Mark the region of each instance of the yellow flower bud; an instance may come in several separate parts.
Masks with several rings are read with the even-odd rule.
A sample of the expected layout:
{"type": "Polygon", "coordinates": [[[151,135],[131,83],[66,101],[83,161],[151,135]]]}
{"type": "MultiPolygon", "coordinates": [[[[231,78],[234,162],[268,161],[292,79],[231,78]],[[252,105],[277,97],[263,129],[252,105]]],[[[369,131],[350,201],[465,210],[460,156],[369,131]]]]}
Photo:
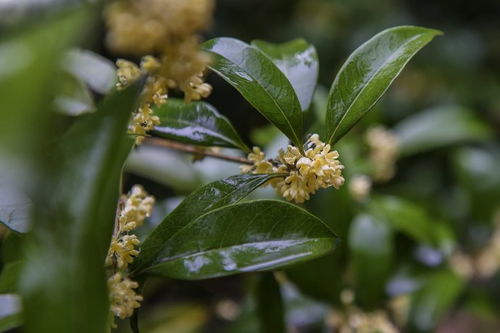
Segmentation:
{"type": "Polygon", "coordinates": [[[265,160],[265,154],[257,147],[253,147],[253,152],[248,155],[248,159],[254,164],[253,167],[245,166],[241,167],[242,172],[267,173],[283,173],[289,175],[283,178],[275,178],[268,182],[271,186],[275,187],[282,196],[287,200],[301,203],[309,199],[310,195],[320,188],[326,188],[332,186],[338,189],[344,182],[342,175],[343,166],[338,160],[339,155],[337,151],[331,151],[330,145],[322,143],[317,134],[313,134],[306,143],[304,147],[310,147],[302,154],[297,147],[289,145],[285,151],[279,150],[278,161],[274,161],[274,164],[269,161],[265,160]]]}

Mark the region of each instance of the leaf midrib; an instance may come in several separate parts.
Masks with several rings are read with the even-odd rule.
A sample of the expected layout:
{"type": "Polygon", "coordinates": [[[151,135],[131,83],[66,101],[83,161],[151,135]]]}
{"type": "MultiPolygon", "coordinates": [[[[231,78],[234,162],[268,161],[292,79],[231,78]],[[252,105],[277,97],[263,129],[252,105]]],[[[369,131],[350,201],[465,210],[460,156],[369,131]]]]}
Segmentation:
{"type": "MultiPolygon", "coordinates": [[[[233,206],[240,204],[245,204],[239,202],[245,197],[243,197],[238,200],[232,203],[224,205],[217,207],[198,216],[188,223],[184,225],[175,232],[168,238],[164,240],[165,242],[175,237],[175,236],[186,228],[198,222],[201,218],[220,210],[233,206]]],[[[299,207],[294,206],[302,212],[307,214],[313,217],[329,231],[331,232],[333,236],[337,237],[335,233],[325,222],[313,215],[309,212],[299,207]]],[[[264,199],[256,200],[247,202],[247,204],[251,203],[264,202],[266,201],[271,202],[277,202],[282,203],[284,201],[264,199]]],[[[227,196],[223,197],[226,198],[227,196]]]]}
{"type": "MultiPolygon", "coordinates": [[[[253,75],[243,68],[238,64],[225,57],[220,54],[210,50],[209,52],[213,53],[220,57],[225,59],[239,68],[244,69],[245,73],[256,82],[259,86],[265,93],[273,102],[280,112],[291,130],[294,136],[295,142],[299,147],[297,148],[301,149],[300,141],[298,136],[288,118],[281,107],[277,102],[275,98],[266,90],[260,81],[256,79],[253,75]]],[[[221,74],[221,72],[216,69],[212,66],[208,66],[217,73],[221,74]]],[[[267,58],[276,69],[281,72],[279,68],[267,58]]],[[[295,96],[295,92],[292,86],[292,92],[295,96]]],[[[300,103],[299,105],[299,110],[301,110],[300,103]]],[[[251,46],[246,46],[247,48],[251,48],[251,46]]],[[[291,84],[285,76],[286,80],[291,84]]],[[[267,115],[262,114],[267,118],[267,115]]],[[[267,119],[271,122],[273,121],[267,119]]],[[[263,52],[258,51],[259,53],[263,52]]],[[[237,90],[241,89],[236,88],[237,90]]],[[[252,105],[254,104],[250,102],[252,105]]]]}
{"type": "Polygon", "coordinates": [[[315,237],[313,238],[300,238],[292,239],[294,238],[280,239],[271,239],[264,241],[247,242],[238,244],[233,244],[226,246],[220,247],[215,247],[205,250],[187,254],[180,254],[167,260],[165,260],[146,269],[145,272],[160,267],[165,264],[181,259],[198,256],[212,252],[216,251],[220,251],[231,248],[237,246],[242,246],[247,245],[268,243],[272,242],[287,241],[293,240],[299,242],[293,245],[302,245],[308,242],[315,242],[325,240],[334,240],[334,237],[315,237]]]}
{"type": "MultiPolygon", "coordinates": [[[[177,122],[183,124],[190,125],[195,127],[199,127],[205,129],[211,135],[220,139],[222,139],[230,143],[234,146],[239,147],[241,148],[239,144],[225,135],[219,133],[208,127],[186,120],[183,119],[164,117],[168,120],[177,122]]],[[[157,128],[162,128],[162,126],[161,125],[159,126],[155,126],[155,130],[157,128]]],[[[163,128],[169,128],[169,126],[164,126],[163,128]]],[[[157,130],[155,131],[162,132],[158,130],[157,130]]],[[[218,118],[216,119],[220,119],[222,118],[218,118]]]]}
{"type": "MultiPolygon", "coordinates": [[[[163,243],[167,242],[180,232],[203,216],[222,208],[232,205],[236,204],[247,196],[245,195],[239,199],[229,204],[225,204],[221,206],[213,208],[214,205],[207,207],[208,210],[198,216],[194,218],[186,224],[182,226],[176,231],[168,237],[160,237],[163,243]]],[[[223,197],[217,202],[221,202],[238,191],[239,187],[235,187],[232,191],[228,193],[223,197]]],[[[151,255],[152,258],[156,254],[161,251],[161,245],[159,246],[152,247],[149,249],[155,249],[151,255]]],[[[249,184],[259,181],[265,182],[272,178],[271,175],[262,179],[258,179],[252,180],[249,184]]],[[[175,211],[175,210],[165,218],[160,224],[161,226],[164,221],[168,219],[175,211]]],[[[247,193],[253,192],[251,191],[260,185],[254,185],[256,186],[251,186],[252,190],[247,193]]],[[[144,266],[145,264],[141,265],[144,266]]]]}
{"type": "Polygon", "coordinates": [[[397,48],[379,67],[369,79],[362,87],[356,95],[352,102],[347,109],[338,123],[333,132],[329,138],[328,142],[331,144],[334,137],[341,124],[345,118],[357,101],[366,88],[379,73],[382,69],[389,61],[393,59],[395,54],[399,52],[402,48],[414,40],[420,37],[426,33],[421,33],[416,35],[397,48]]]}

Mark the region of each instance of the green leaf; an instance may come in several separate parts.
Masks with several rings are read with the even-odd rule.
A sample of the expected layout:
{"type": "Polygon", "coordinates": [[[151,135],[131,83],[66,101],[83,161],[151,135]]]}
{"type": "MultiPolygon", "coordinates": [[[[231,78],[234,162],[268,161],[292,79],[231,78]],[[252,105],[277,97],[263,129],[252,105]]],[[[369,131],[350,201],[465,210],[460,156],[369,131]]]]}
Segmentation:
{"type": "Polygon", "coordinates": [[[272,61],[258,49],[234,38],[216,38],[204,43],[204,50],[212,54],[213,62],[209,67],[240,92],[245,99],[288,137],[297,147],[302,148],[301,134],[302,136],[303,118],[300,103],[291,84],[286,77],[272,61]]]}
{"type": "Polygon", "coordinates": [[[5,332],[9,330],[17,327],[22,324],[22,318],[21,301],[17,295],[11,294],[2,294],[0,297],[0,331],[5,332]]]}
{"type": "Polygon", "coordinates": [[[455,168],[455,172],[458,182],[463,188],[468,200],[467,210],[471,216],[473,216],[475,221],[480,221],[490,224],[492,221],[492,216],[498,207],[498,198],[500,198],[500,174],[497,169],[500,164],[500,144],[480,147],[465,147],[458,149],[453,154],[453,160],[455,168]]]}
{"type": "Polygon", "coordinates": [[[416,242],[432,245],[437,245],[437,240],[434,236],[434,230],[435,224],[432,220],[421,207],[403,199],[390,196],[377,196],[372,198],[371,202],[369,204],[372,211],[385,219],[391,224],[393,228],[402,232],[413,238],[416,242]]]}
{"type": "Polygon", "coordinates": [[[126,172],[151,180],[161,185],[166,186],[179,193],[188,193],[196,189],[199,185],[203,183],[201,176],[195,169],[191,157],[177,151],[164,149],[155,145],[141,145],[132,151],[127,160],[125,167],[126,172]]]}
{"type": "Polygon", "coordinates": [[[327,108],[326,122],[328,139],[329,144],[334,144],[352,128],[375,104],[413,56],[436,36],[441,34],[440,31],[413,26],[399,26],[382,31],[366,42],[353,52],[344,64],[337,75],[331,87],[327,108]]]}
{"type": "Polygon", "coordinates": [[[71,74],[64,72],[62,72],[59,78],[60,82],[59,87],[60,90],[54,100],[54,106],[57,111],[72,116],[76,116],[87,113],[91,113],[95,111],[95,107],[93,99],[87,86],[76,77],[71,74]]]}
{"type": "Polygon", "coordinates": [[[392,231],[387,223],[370,215],[363,214],[357,216],[352,224],[349,237],[349,242],[355,285],[355,293],[357,298],[363,306],[372,307],[377,306],[383,298],[384,288],[387,279],[390,272],[393,250],[392,231]]]}
{"type": "Polygon", "coordinates": [[[126,90],[115,92],[104,99],[95,113],[79,117],[61,139],[59,144],[50,152],[42,182],[38,185],[39,191],[36,199],[33,238],[28,245],[27,262],[21,276],[20,287],[23,296],[25,316],[30,319],[26,324],[27,332],[107,332],[109,307],[108,293],[103,263],[108,249],[115,218],[116,208],[120,190],[121,172],[125,160],[133,144],[133,139],[126,135],[130,115],[135,108],[143,84],[137,83],[126,90]]]}
{"type": "Polygon", "coordinates": [[[336,242],[336,236],[327,225],[314,216],[294,205],[280,201],[262,200],[229,205],[212,211],[201,216],[176,231],[158,254],[154,264],[146,269],[146,273],[181,279],[203,279],[223,276],[245,272],[270,270],[321,256],[333,250],[336,242]]]}
{"type": "Polygon", "coordinates": [[[8,233],[2,241],[1,247],[2,263],[4,264],[15,261],[24,260],[25,258],[25,243],[27,236],[22,234],[14,233],[8,233]]]}
{"type": "Polygon", "coordinates": [[[343,280],[339,279],[344,265],[344,259],[343,248],[340,247],[332,253],[316,259],[308,261],[292,267],[285,272],[287,277],[303,294],[307,296],[325,303],[333,304],[338,303],[338,299],[343,286],[343,280]]]}
{"type": "Polygon", "coordinates": [[[228,119],[222,115],[211,105],[205,102],[197,102],[187,103],[179,99],[169,98],[168,102],[164,105],[155,109],[155,113],[160,119],[161,123],[153,129],[152,134],[169,139],[181,142],[203,146],[216,146],[234,148],[238,148],[249,153],[250,151],[238,134],[228,119]]]}
{"type": "Polygon", "coordinates": [[[254,190],[272,178],[272,175],[253,175],[247,174],[245,175],[237,175],[213,182],[198,189],[185,198],[182,203],[156,227],[141,245],[141,251],[139,255],[133,263],[133,271],[139,271],[158,261],[159,253],[170,248],[169,241],[175,235],[177,231],[183,228],[191,222],[201,216],[216,209],[239,201],[245,197],[254,190]]]}
{"type": "Polygon", "coordinates": [[[32,207],[32,203],[26,194],[12,185],[4,184],[0,184],[0,223],[1,223],[11,230],[20,233],[24,233],[28,231],[30,227],[30,222],[29,217],[32,207]]]}
{"type": "Polygon", "coordinates": [[[65,70],[89,86],[92,90],[101,94],[108,94],[114,87],[117,80],[115,65],[108,59],[98,54],[88,50],[80,49],[74,49],[66,53],[63,63],[65,70]]]}
{"type": "Polygon", "coordinates": [[[276,280],[272,273],[264,273],[263,275],[257,283],[256,290],[256,299],[257,313],[260,324],[260,328],[259,332],[266,333],[282,333],[286,332],[285,317],[285,312],[280,285],[276,280]]]}
{"type": "Polygon", "coordinates": [[[477,118],[471,110],[458,106],[449,105],[447,106],[441,106],[430,109],[409,117],[404,120],[397,125],[394,130],[398,137],[400,149],[400,154],[404,156],[444,147],[472,141],[483,141],[492,137],[492,131],[488,126],[477,118]]]}
{"type": "Polygon", "coordinates": [[[251,44],[259,49],[270,58],[285,75],[290,82],[299,100],[302,110],[305,111],[309,108],[317,82],[319,66],[317,54],[316,50],[313,45],[309,44],[303,39],[296,39],[279,45],[259,40],[252,41],[251,44]]]}
{"type": "Polygon", "coordinates": [[[464,286],[464,281],[448,270],[443,270],[428,275],[423,281],[421,289],[412,294],[410,304],[409,321],[410,327],[419,332],[433,331],[441,318],[447,313],[461,292],[464,286]]]}
{"type": "Polygon", "coordinates": [[[0,293],[14,293],[18,292],[18,283],[20,276],[24,263],[23,261],[17,261],[8,263],[4,266],[0,275],[0,293]]]}

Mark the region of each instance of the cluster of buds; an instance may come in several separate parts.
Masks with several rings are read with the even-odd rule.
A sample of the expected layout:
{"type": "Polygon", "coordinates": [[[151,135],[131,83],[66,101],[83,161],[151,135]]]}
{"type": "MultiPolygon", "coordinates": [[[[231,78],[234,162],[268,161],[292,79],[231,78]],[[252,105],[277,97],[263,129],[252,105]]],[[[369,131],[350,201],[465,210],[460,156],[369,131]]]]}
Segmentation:
{"type": "Polygon", "coordinates": [[[108,27],[107,43],[111,50],[118,52],[139,55],[154,53],[159,57],[147,56],[143,57],[140,66],[128,61],[121,59],[117,61],[118,89],[123,88],[131,84],[142,75],[148,75],[141,105],[134,115],[129,129],[132,134],[137,136],[136,143],[141,143],[146,133],[159,124],[159,118],[153,115],[152,105],[159,106],[166,102],[168,89],[178,89],[183,92],[186,102],[208,97],[212,91],[212,87],[203,81],[203,74],[210,60],[208,55],[200,51],[198,32],[207,27],[211,20],[211,15],[214,4],[212,0],[117,0],[108,7],[105,14],[108,27]]]}
{"type": "Polygon", "coordinates": [[[352,197],[357,201],[361,201],[365,199],[369,196],[371,190],[372,184],[372,180],[369,176],[365,175],[355,175],[351,180],[349,184],[349,191],[352,197]]]}
{"type": "Polygon", "coordinates": [[[138,284],[127,277],[127,269],[129,265],[139,253],[138,247],[140,242],[136,235],[129,233],[143,224],[146,218],[151,214],[154,203],[154,198],[148,195],[140,185],[135,185],[127,195],[122,196],[121,200],[120,209],[116,221],[115,228],[106,260],[106,265],[112,273],[108,280],[111,304],[111,312],[116,316],[123,319],[132,315],[135,308],[139,307],[142,300],[142,296],[138,295],[134,289],[138,288],[138,284]]]}
{"type": "MultiPolygon", "coordinates": [[[[117,60],[117,78],[118,76],[117,88],[122,89],[128,86],[143,75],[147,76],[141,102],[139,107],[134,114],[129,127],[129,132],[136,136],[136,143],[140,144],[148,131],[152,130],[155,126],[160,124],[160,118],[154,115],[152,106],[160,106],[166,103],[169,89],[178,87],[185,92],[185,97],[187,101],[200,99],[208,96],[211,92],[211,86],[203,81],[201,77],[201,72],[193,74],[188,77],[181,77],[188,72],[182,70],[178,70],[177,66],[189,66],[204,69],[206,65],[206,61],[200,62],[177,63],[168,61],[164,61],[148,55],[142,58],[140,67],[132,62],[122,59],[117,60]]],[[[177,50],[173,49],[168,52],[177,52],[177,50]]]]}
{"type": "Polygon", "coordinates": [[[378,311],[366,313],[356,308],[352,308],[348,313],[331,312],[328,319],[328,324],[333,327],[335,327],[337,332],[344,333],[371,333],[375,332],[394,333],[400,332],[389,319],[387,315],[384,311],[378,311]]]}
{"type": "Polygon", "coordinates": [[[176,42],[175,39],[179,40],[193,35],[207,28],[211,22],[211,16],[214,6],[214,0],[117,0],[107,7],[105,14],[106,22],[109,29],[107,36],[107,44],[113,51],[130,54],[141,55],[162,52],[165,46],[176,42]]]}
{"type": "Polygon", "coordinates": [[[110,296],[110,308],[112,313],[121,319],[124,319],[131,316],[136,308],[140,307],[140,303],[143,299],[142,296],[137,294],[135,290],[138,288],[138,283],[128,278],[123,277],[121,273],[116,273],[108,279],[108,285],[110,296]]]}
{"type": "Polygon", "coordinates": [[[394,176],[396,159],[399,152],[399,144],[398,139],[395,134],[381,126],[377,126],[368,130],[366,134],[366,141],[370,149],[369,159],[373,167],[373,179],[381,182],[390,180],[394,176]]]}
{"type": "Polygon", "coordinates": [[[344,305],[344,309],[341,311],[331,310],[326,319],[326,324],[336,332],[345,333],[370,333],[374,332],[395,333],[400,332],[397,328],[390,320],[386,312],[382,310],[371,312],[365,312],[353,305],[354,295],[351,290],[344,290],[341,295],[341,299],[344,305]]]}
{"type": "Polygon", "coordinates": [[[273,173],[282,174],[285,176],[275,178],[269,182],[286,200],[301,203],[309,199],[311,194],[315,193],[319,188],[327,188],[332,186],[338,189],[344,182],[342,175],[343,166],[338,159],[339,155],[337,151],[331,151],[331,146],[322,142],[317,134],[312,134],[305,144],[303,154],[297,147],[289,145],[285,151],[280,150],[277,159],[272,160],[267,160],[264,153],[257,147],[253,147],[253,152],[248,155],[248,159],[253,162],[253,166],[242,166],[241,171],[245,173],[273,173]]]}
{"type": "Polygon", "coordinates": [[[126,269],[130,263],[132,263],[134,259],[139,253],[137,249],[140,243],[140,242],[136,235],[126,234],[118,238],[112,240],[110,246],[108,254],[107,261],[110,262],[114,259],[116,261],[118,269],[126,269]]]}
{"type": "Polygon", "coordinates": [[[132,186],[132,188],[128,196],[124,196],[124,207],[121,211],[118,219],[121,231],[126,232],[130,231],[142,225],[147,217],[149,217],[152,211],[155,201],[154,197],[147,194],[142,186],[138,185],[132,186]]]}
{"type": "Polygon", "coordinates": [[[450,256],[449,261],[450,265],[455,272],[461,276],[468,279],[475,277],[487,279],[492,277],[500,268],[500,211],[494,218],[495,227],[488,243],[474,256],[468,255],[458,250],[456,251],[450,256]]]}

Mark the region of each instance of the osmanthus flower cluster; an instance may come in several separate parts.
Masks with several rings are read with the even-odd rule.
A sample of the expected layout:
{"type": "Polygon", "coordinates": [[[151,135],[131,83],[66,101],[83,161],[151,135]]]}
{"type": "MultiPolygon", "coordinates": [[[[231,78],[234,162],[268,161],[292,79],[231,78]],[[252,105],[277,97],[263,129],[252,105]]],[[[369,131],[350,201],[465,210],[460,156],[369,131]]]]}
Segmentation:
{"type": "Polygon", "coordinates": [[[495,227],[488,242],[474,255],[469,255],[457,249],[449,258],[449,264],[454,271],[461,276],[467,279],[471,279],[477,277],[483,279],[490,279],[500,268],[500,209],[493,215],[493,222],[495,227]]]}
{"type": "Polygon", "coordinates": [[[341,294],[341,299],[344,306],[343,310],[331,310],[326,319],[326,324],[337,332],[346,333],[370,333],[374,332],[395,333],[399,332],[398,328],[391,322],[388,315],[385,311],[381,310],[370,312],[366,312],[359,308],[353,304],[354,298],[354,293],[350,290],[344,290],[341,294]]]}
{"type": "Polygon", "coordinates": [[[363,175],[362,174],[353,176],[349,183],[349,191],[354,200],[358,201],[362,201],[366,199],[369,195],[372,187],[372,178],[367,175],[363,175]]]}
{"type": "Polygon", "coordinates": [[[368,129],[365,136],[365,141],[369,149],[368,156],[368,161],[372,167],[367,174],[357,174],[352,177],[349,182],[349,191],[353,199],[357,201],[364,201],[370,194],[372,188],[373,182],[387,182],[394,176],[396,169],[395,165],[399,152],[399,142],[397,136],[390,130],[382,126],[376,126],[368,129]]]}
{"type": "Polygon", "coordinates": [[[123,88],[129,85],[143,75],[148,76],[141,104],[134,116],[129,129],[132,134],[137,135],[137,143],[141,143],[147,131],[159,124],[159,118],[153,115],[152,105],[160,106],[166,102],[169,89],[178,89],[183,92],[186,101],[197,100],[206,97],[211,93],[212,87],[203,81],[203,74],[210,60],[208,55],[200,51],[198,33],[209,25],[214,4],[213,0],[117,0],[110,5],[105,12],[108,29],[107,42],[109,49],[122,54],[144,55],[139,66],[132,62],[121,59],[117,61],[118,88],[123,88]]]}
{"type": "Polygon", "coordinates": [[[108,281],[108,285],[110,296],[110,309],[113,314],[121,319],[125,319],[133,314],[134,309],[139,307],[143,297],[135,291],[139,284],[128,277],[127,270],[129,265],[139,253],[138,247],[140,242],[136,235],[131,233],[134,229],[143,224],[144,220],[150,215],[155,201],[153,197],[148,195],[140,185],[135,185],[127,195],[122,196],[120,203],[120,207],[116,222],[115,228],[109,249],[105,264],[108,268],[110,275],[108,281]]]}
{"type": "Polygon", "coordinates": [[[366,142],[370,149],[369,155],[369,159],[373,167],[373,171],[372,172],[374,180],[382,182],[390,180],[394,176],[396,160],[399,152],[399,141],[395,134],[389,130],[381,126],[377,126],[369,129],[366,134],[366,142]]]}
{"type": "Polygon", "coordinates": [[[241,171],[245,173],[275,173],[285,175],[269,181],[270,185],[276,188],[279,193],[287,200],[302,203],[310,198],[310,194],[314,193],[321,188],[327,188],[332,186],[338,189],[345,182],[342,173],[343,166],[338,159],[340,153],[331,150],[331,146],[321,141],[318,134],[312,134],[304,145],[305,149],[303,153],[296,146],[288,145],[286,151],[280,150],[279,155],[276,159],[267,160],[264,153],[257,147],[253,147],[253,152],[248,155],[248,159],[253,162],[253,166],[242,166],[241,171]]]}

